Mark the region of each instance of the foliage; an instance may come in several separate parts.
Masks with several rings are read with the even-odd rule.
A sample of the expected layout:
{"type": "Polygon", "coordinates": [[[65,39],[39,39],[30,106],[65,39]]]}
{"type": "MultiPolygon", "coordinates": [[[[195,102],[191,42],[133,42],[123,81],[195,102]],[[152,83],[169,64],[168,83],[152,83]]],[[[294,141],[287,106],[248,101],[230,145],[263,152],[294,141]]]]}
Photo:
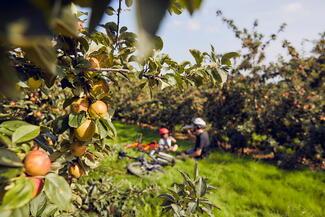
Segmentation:
{"type": "Polygon", "coordinates": [[[207,184],[207,179],[199,176],[198,171],[198,166],[196,162],[194,171],[194,175],[193,179],[185,172],[179,171],[185,181],[181,184],[173,183],[173,189],[169,189],[169,193],[158,195],[163,201],[162,205],[165,212],[171,211],[175,217],[196,216],[200,213],[201,214],[205,213],[210,216],[214,216],[211,209],[213,208],[217,208],[217,206],[213,204],[206,198],[204,196],[209,193],[210,190],[215,189],[211,185],[207,184]]]}
{"type": "MultiPolygon", "coordinates": [[[[67,1],[26,1],[15,3],[6,1],[1,9],[0,48],[0,80],[0,95],[2,102],[0,106],[0,124],[1,172],[1,212],[5,215],[59,216],[77,213],[76,208],[106,215],[104,206],[99,204],[86,208],[87,204],[71,203],[77,194],[77,188],[70,189],[77,179],[90,173],[111,151],[107,139],[116,139],[117,133],[111,119],[114,114],[114,104],[112,97],[123,88],[121,84],[128,82],[152,93],[157,88],[163,89],[175,86],[180,89],[189,86],[200,86],[206,83],[220,86],[225,82],[227,73],[231,67],[229,60],[233,55],[218,58],[215,52],[208,53],[195,50],[190,50],[196,61],[194,65],[189,62],[178,63],[165,54],[159,53],[163,46],[162,40],[155,34],[167,10],[171,13],[179,14],[185,9],[192,13],[199,8],[201,1],[197,0],[180,1],[176,0],[164,1],[137,1],[137,15],[139,34],[128,31],[128,27],[120,25],[120,16],[125,3],[126,8],[132,7],[133,0],[119,1],[117,9],[112,8],[109,0],[67,1]],[[32,160],[39,161],[33,167],[42,171],[42,176],[31,176],[27,171],[27,156],[35,149],[40,149],[32,160]],[[88,18],[87,13],[76,10],[77,6],[91,7],[92,12],[89,19],[89,28],[82,27],[88,18]],[[117,20],[105,23],[99,23],[104,13],[117,20]],[[42,159],[48,163],[44,170],[42,159]],[[29,180],[38,180],[33,183],[29,180]]],[[[111,198],[104,198],[111,203],[114,197],[122,197],[117,188],[111,198]]],[[[118,203],[116,209],[123,213],[123,203],[118,203]]],[[[81,195],[82,200],[88,195],[81,195]]],[[[92,187],[88,184],[84,188],[92,187]]],[[[92,202],[96,199],[88,198],[92,202]]]]}
{"type": "MultiPolygon", "coordinates": [[[[324,211],[323,206],[325,199],[323,192],[325,185],[324,181],[325,177],[325,173],[321,171],[305,169],[301,170],[282,170],[271,164],[241,156],[235,155],[222,151],[213,151],[208,158],[197,161],[201,176],[208,178],[208,183],[218,188],[205,196],[214,204],[218,205],[221,209],[213,209],[214,216],[226,217],[233,216],[251,217],[256,216],[267,217],[274,216],[278,217],[289,216],[301,217],[310,216],[324,216],[324,211]]],[[[133,207],[140,213],[139,216],[161,217],[162,216],[172,216],[172,213],[162,213],[160,204],[162,202],[158,195],[164,193],[168,193],[173,183],[183,183],[184,180],[179,171],[183,171],[189,174],[193,177],[193,170],[196,161],[191,159],[184,161],[177,161],[174,167],[165,168],[163,173],[155,174],[155,176],[148,176],[140,179],[132,176],[126,173],[126,166],[131,160],[118,160],[114,157],[109,156],[93,171],[86,178],[93,177],[97,179],[105,177],[110,177],[112,182],[118,185],[125,183],[126,187],[131,186],[141,189],[145,189],[149,187],[154,183],[159,188],[159,192],[151,192],[155,195],[144,195],[134,202],[133,207]]],[[[159,137],[157,131],[138,127],[133,125],[115,121],[114,124],[116,126],[119,137],[114,143],[113,148],[121,148],[121,144],[131,144],[139,133],[143,134],[144,142],[153,141],[159,137]]],[[[176,139],[181,152],[193,147],[193,142],[186,140],[176,139]]],[[[131,150],[128,150],[132,155],[136,153],[131,150]]]]}
{"type": "Polygon", "coordinates": [[[1,147],[0,160],[1,172],[1,181],[6,184],[6,192],[3,196],[0,208],[0,213],[6,216],[15,216],[17,212],[28,213],[38,213],[38,215],[31,214],[34,216],[40,216],[44,210],[33,210],[40,206],[45,207],[45,204],[49,204],[53,209],[69,209],[69,205],[71,200],[71,191],[68,184],[64,178],[53,173],[47,174],[44,178],[45,185],[43,191],[44,192],[32,200],[32,193],[35,186],[31,179],[25,176],[25,174],[20,174],[23,164],[17,153],[21,156],[21,152],[29,152],[32,142],[32,140],[38,137],[40,133],[40,127],[28,123],[23,121],[16,120],[14,121],[5,121],[0,124],[0,130],[2,134],[2,143],[11,148],[11,150],[1,147]],[[19,177],[15,178],[19,173],[19,177]]]}
{"type": "MultiPolygon", "coordinates": [[[[19,78],[11,66],[17,67],[21,69],[21,65],[12,64],[10,56],[8,59],[7,51],[17,48],[25,54],[19,58],[25,58],[33,62],[37,67],[32,67],[34,71],[39,71],[38,66],[42,69],[41,75],[33,74],[34,78],[45,77],[45,82],[48,87],[53,86],[56,76],[60,71],[56,64],[61,65],[57,58],[57,50],[51,41],[53,35],[60,35],[66,38],[66,44],[61,45],[72,52],[72,56],[76,54],[77,50],[71,47],[71,43],[78,41],[85,47],[81,47],[85,53],[89,47],[84,39],[72,41],[70,37],[79,38],[79,32],[84,30],[83,24],[77,17],[81,15],[87,15],[87,13],[77,11],[76,6],[86,7],[90,7],[92,12],[89,22],[88,35],[92,34],[98,37],[96,43],[101,42],[105,44],[109,43],[108,48],[114,48],[105,50],[112,55],[118,46],[122,44],[117,42],[119,39],[124,41],[128,46],[135,43],[134,34],[127,32],[127,27],[119,27],[119,20],[122,0],[119,0],[119,8],[116,10],[108,5],[113,1],[109,0],[94,1],[90,0],[81,1],[75,0],[70,0],[62,2],[58,0],[34,1],[23,0],[16,4],[9,1],[5,1],[1,11],[1,20],[3,21],[0,30],[1,41],[0,58],[2,64],[0,70],[0,76],[6,84],[1,86],[0,91],[1,95],[14,96],[17,94],[14,87],[19,78]],[[109,37],[104,34],[99,35],[95,32],[98,25],[105,12],[111,16],[117,15],[117,22],[110,22],[100,26],[105,28],[109,37]]],[[[152,53],[152,49],[158,47],[162,47],[162,42],[160,38],[155,36],[161,22],[167,10],[172,14],[180,14],[185,7],[191,14],[200,7],[202,0],[189,0],[183,1],[177,0],[145,2],[141,0],[137,0],[137,17],[140,36],[140,42],[138,47],[143,58],[147,58],[152,53]]],[[[127,56],[135,49],[124,47],[121,51],[120,55],[127,56]]],[[[124,2],[127,7],[132,7],[133,0],[128,0],[124,2]]],[[[64,58],[69,62],[68,58],[64,58]]]]}
{"type": "Polygon", "coordinates": [[[82,184],[78,183],[74,183],[72,187],[74,191],[74,203],[76,208],[77,208],[74,214],[76,216],[82,216],[86,215],[93,216],[136,216],[140,214],[137,209],[133,207],[137,198],[146,196],[153,192],[157,190],[154,186],[145,188],[145,189],[130,185],[129,188],[125,188],[120,184],[112,183],[112,178],[103,177],[98,180],[92,178],[86,181],[88,182],[82,184]]]}
{"type": "Polygon", "coordinates": [[[151,98],[134,86],[135,91],[121,92],[116,95],[116,99],[124,99],[127,103],[119,103],[116,115],[121,120],[126,119],[136,122],[141,122],[156,126],[173,128],[188,123],[192,117],[200,116],[206,119],[211,125],[211,132],[214,136],[214,145],[227,150],[244,152],[248,149],[269,154],[281,167],[292,168],[300,164],[311,166],[317,165],[321,166],[325,156],[325,144],[321,136],[324,132],[324,33],[320,35],[320,39],[313,41],[314,45],[313,54],[306,56],[301,54],[287,41],[283,41],[283,46],[288,52],[289,58],[280,57],[276,62],[265,63],[265,49],[277,38],[277,34],[284,30],[285,25],[281,26],[278,32],[267,38],[256,30],[259,24],[255,21],[252,32],[245,28],[241,30],[235,25],[234,21],[223,17],[221,12],[217,13],[242,43],[241,57],[237,59],[234,67],[229,73],[228,80],[222,88],[217,88],[207,85],[203,87],[190,87],[181,92],[177,89],[165,89],[154,93],[154,97],[151,98]]]}

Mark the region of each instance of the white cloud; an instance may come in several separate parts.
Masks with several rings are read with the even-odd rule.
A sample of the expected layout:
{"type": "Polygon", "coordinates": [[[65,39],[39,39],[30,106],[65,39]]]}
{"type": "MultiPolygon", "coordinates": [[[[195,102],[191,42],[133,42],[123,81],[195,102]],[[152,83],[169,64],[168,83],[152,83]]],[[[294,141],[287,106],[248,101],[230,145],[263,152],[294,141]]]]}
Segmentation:
{"type": "Polygon", "coordinates": [[[302,10],[303,9],[303,5],[302,4],[298,2],[293,2],[295,3],[291,3],[283,5],[282,8],[285,12],[297,12],[302,10]]]}
{"type": "Polygon", "coordinates": [[[198,31],[201,27],[201,26],[200,22],[199,22],[195,20],[190,20],[187,22],[187,26],[186,26],[189,31],[198,31]]]}

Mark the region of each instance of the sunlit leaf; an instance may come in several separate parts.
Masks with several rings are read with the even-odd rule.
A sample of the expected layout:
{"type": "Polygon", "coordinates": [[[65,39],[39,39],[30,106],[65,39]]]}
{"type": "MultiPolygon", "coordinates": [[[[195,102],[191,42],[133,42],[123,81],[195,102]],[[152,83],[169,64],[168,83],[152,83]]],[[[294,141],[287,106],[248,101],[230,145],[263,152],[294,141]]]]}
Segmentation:
{"type": "Polygon", "coordinates": [[[31,200],[34,184],[32,180],[28,178],[21,176],[16,181],[13,187],[8,190],[5,194],[3,198],[2,204],[0,208],[7,209],[12,209],[21,207],[28,203],[31,200]]]}
{"type": "Polygon", "coordinates": [[[0,148],[0,164],[1,166],[18,167],[22,167],[23,165],[21,159],[17,156],[15,152],[12,151],[5,148],[0,148]]]}
{"type": "Polygon", "coordinates": [[[197,65],[201,65],[203,62],[204,57],[203,57],[202,53],[198,50],[194,49],[191,49],[189,50],[192,55],[193,56],[195,60],[197,65]]]}
{"type": "Polygon", "coordinates": [[[45,180],[44,192],[45,192],[47,197],[49,200],[60,208],[64,210],[68,209],[72,198],[72,194],[71,189],[69,185],[63,177],[53,173],[50,173],[46,175],[45,180]]]}
{"type": "Polygon", "coordinates": [[[69,114],[69,120],[68,124],[70,127],[77,128],[84,122],[86,121],[85,115],[86,117],[86,115],[84,111],[83,111],[79,113],[73,113],[73,112],[69,114]]]}
{"type": "Polygon", "coordinates": [[[29,204],[27,204],[24,206],[13,210],[11,214],[11,217],[24,217],[29,216],[30,211],[29,206],[29,204]]]}
{"type": "Polygon", "coordinates": [[[36,216],[41,216],[42,213],[45,209],[47,204],[47,200],[44,192],[42,192],[30,202],[30,211],[32,215],[33,216],[38,217],[36,216]]]}
{"type": "Polygon", "coordinates": [[[20,143],[28,141],[33,139],[38,136],[40,132],[40,128],[39,126],[31,125],[25,125],[16,129],[12,136],[12,142],[15,143],[20,143]]]}
{"type": "Polygon", "coordinates": [[[125,0],[125,3],[127,7],[131,7],[133,3],[133,0],[125,0]]]}
{"type": "Polygon", "coordinates": [[[12,131],[14,131],[18,128],[24,125],[28,125],[30,124],[24,121],[17,120],[13,120],[11,121],[6,121],[1,123],[0,126],[1,127],[6,128],[12,131]]]}
{"type": "Polygon", "coordinates": [[[227,53],[222,56],[221,63],[229,66],[231,65],[230,59],[241,56],[236,52],[230,52],[228,53],[227,53]]]}
{"type": "Polygon", "coordinates": [[[180,0],[180,1],[187,9],[191,15],[192,15],[194,11],[200,8],[202,1],[203,0],[180,0]]]}
{"type": "Polygon", "coordinates": [[[58,118],[53,121],[53,129],[54,133],[58,134],[62,134],[64,132],[68,129],[69,129],[69,116],[68,114],[63,116],[62,116],[58,118]]]}

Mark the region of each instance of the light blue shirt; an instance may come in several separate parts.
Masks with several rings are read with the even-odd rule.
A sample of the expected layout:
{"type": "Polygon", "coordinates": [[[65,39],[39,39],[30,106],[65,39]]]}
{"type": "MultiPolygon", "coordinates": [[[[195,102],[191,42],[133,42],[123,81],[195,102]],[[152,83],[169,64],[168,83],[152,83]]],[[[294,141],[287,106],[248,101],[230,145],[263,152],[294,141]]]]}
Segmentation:
{"type": "Polygon", "coordinates": [[[172,143],[171,139],[167,138],[169,139],[162,138],[161,137],[158,143],[158,144],[162,146],[166,146],[171,147],[172,143]]]}

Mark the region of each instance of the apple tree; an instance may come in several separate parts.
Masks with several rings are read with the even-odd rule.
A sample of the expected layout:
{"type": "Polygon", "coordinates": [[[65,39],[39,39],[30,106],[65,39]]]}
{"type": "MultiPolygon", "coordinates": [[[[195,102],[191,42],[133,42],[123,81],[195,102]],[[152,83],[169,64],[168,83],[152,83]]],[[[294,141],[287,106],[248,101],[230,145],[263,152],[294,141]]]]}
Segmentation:
{"type": "Polygon", "coordinates": [[[186,86],[198,86],[207,84],[220,85],[225,81],[227,72],[231,66],[229,59],[233,56],[218,57],[214,52],[209,53],[191,50],[195,63],[186,62],[178,63],[167,55],[160,52],[164,43],[156,34],[160,23],[166,13],[179,14],[186,10],[191,14],[200,7],[201,0],[136,1],[137,19],[139,29],[138,34],[128,31],[127,26],[121,26],[119,21],[123,10],[132,6],[133,0],[118,1],[118,8],[111,8],[111,0],[87,1],[74,0],[58,1],[54,0],[6,1],[2,3],[1,13],[0,46],[0,76],[1,80],[0,95],[2,102],[0,109],[0,165],[1,172],[0,197],[1,203],[0,210],[1,216],[59,216],[74,213],[77,206],[76,201],[82,201],[76,180],[96,167],[102,159],[110,153],[108,139],[115,139],[117,134],[111,119],[114,114],[115,106],[111,98],[121,87],[124,82],[139,86],[150,93],[155,89],[175,86],[181,89],[186,86]],[[91,7],[89,19],[86,12],[78,11],[79,7],[91,7]],[[104,14],[110,16],[110,22],[99,23],[104,14]],[[90,26],[85,27],[86,20],[90,26]]]}

